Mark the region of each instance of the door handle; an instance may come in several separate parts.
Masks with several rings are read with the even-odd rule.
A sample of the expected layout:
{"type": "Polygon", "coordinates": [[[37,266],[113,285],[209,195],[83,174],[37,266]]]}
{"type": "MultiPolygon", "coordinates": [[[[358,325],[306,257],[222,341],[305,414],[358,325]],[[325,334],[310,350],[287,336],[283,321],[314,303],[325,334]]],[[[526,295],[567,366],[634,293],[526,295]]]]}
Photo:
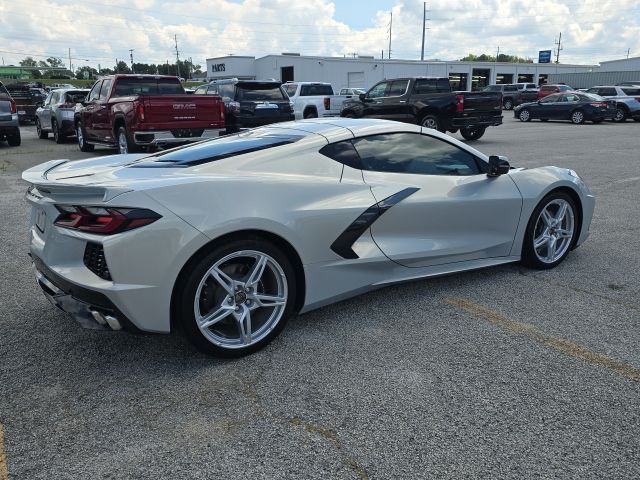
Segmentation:
{"type": "Polygon", "coordinates": [[[408,101],[404,100],[400,100],[399,103],[405,103],[408,101]]]}

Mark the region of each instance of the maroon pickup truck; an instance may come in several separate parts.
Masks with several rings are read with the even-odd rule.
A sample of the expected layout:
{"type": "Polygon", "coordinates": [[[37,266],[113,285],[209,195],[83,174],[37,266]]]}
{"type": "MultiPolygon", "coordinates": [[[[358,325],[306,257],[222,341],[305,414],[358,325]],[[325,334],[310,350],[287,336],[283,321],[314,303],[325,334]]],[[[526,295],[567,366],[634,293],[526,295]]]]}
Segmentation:
{"type": "Polygon", "coordinates": [[[170,76],[148,75],[114,75],[104,77],[96,82],[83,102],[77,106],[74,116],[74,123],[80,150],[84,152],[92,151],[95,145],[116,146],[121,154],[159,147],[173,146],[219,136],[225,129],[225,104],[219,96],[196,96],[186,94],[178,78],[170,76]]]}

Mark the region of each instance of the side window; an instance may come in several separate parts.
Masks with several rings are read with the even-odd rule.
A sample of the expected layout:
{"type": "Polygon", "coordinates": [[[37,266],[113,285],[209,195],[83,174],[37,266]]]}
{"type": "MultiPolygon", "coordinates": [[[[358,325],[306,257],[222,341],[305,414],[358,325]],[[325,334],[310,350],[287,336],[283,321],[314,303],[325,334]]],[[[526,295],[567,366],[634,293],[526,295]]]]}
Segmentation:
{"type": "Polygon", "coordinates": [[[434,79],[417,79],[414,88],[414,94],[424,94],[437,93],[438,89],[437,81],[434,79]]]}
{"type": "Polygon", "coordinates": [[[103,82],[104,81],[98,81],[93,87],[90,92],[88,96],[88,101],[93,101],[97,100],[100,92],[100,88],[103,82]]]}
{"type": "Polygon", "coordinates": [[[50,103],[53,105],[59,103],[59,91],[55,90],[57,91],[52,92],[51,97],[50,103]]]}
{"type": "Polygon", "coordinates": [[[387,82],[383,82],[376,85],[371,89],[367,95],[368,98],[377,98],[384,97],[387,89],[388,84],[387,82]]]}
{"type": "Polygon", "coordinates": [[[569,102],[578,102],[580,99],[577,95],[573,94],[565,94],[564,96],[563,94],[564,100],[564,101],[569,102]]]}
{"type": "Polygon", "coordinates": [[[598,94],[599,89],[597,88],[591,88],[586,91],[587,93],[598,94]]]}
{"type": "Polygon", "coordinates": [[[207,88],[206,86],[202,87],[198,87],[194,92],[195,95],[202,95],[206,94],[207,88]]]}
{"type": "Polygon", "coordinates": [[[439,79],[436,81],[437,87],[437,91],[440,92],[450,92],[451,90],[451,85],[448,79],[444,78],[445,79],[439,79]]]}
{"type": "Polygon", "coordinates": [[[600,88],[598,94],[601,96],[617,96],[617,93],[615,89],[613,88],[600,88]]]}
{"type": "Polygon", "coordinates": [[[288,96],[290,97],[294,96],[297,88],[297,85],[295,84],[284,84],[283,87],[285,90],[288,96]]]}
{"type": "Polygon", "coordinates": [[[108,96],[111,85],[111,79],[108,79],[103,81],[102,87],[100,91],[99,98],[99,100],[104,101],[106,101],[108,96]]]}
{"type": "Polygon", "coordinates": [[[388,95],[386,95],[390,97],[401,96],[405,94],[408,88],[409,80],[396,80],[391,82],[388,95]]]}
{"type": "Polygon", "coordinates": [[[224,101],[229,101],[233,100],[235,91],[235,85],[233,84],[224,84],[219,86],[219,89],[218,94],[222,97],[224,101]]]}
{"type": "Polygon", "coordinates": [[[353,145],[350,140],[329,144],[319,150],[320,153],[338,162],[353,168],[362,169],[360,158],[353,145]]]}
{"type": "Polygon", "coordinates": [[[550,103],[562,101],[560,99],[560,95],[558,94],[552,94],[544,97],[539,101],[542,103],[550,103]]]}
{"type": "Polygon", "coordinates": [[[44,103],[44,106],[46,106],[50,105],[52,100],[53,94],[53,92],[50,92],[47,97],[44,103]]]}
{"type": "Polygon", "coordinates": [[[515,85],[505,85],[504,90],[504,92],[516,92],[518,89],[519,88],[515,85]]]}
{"type": "Polygon", "coordinates": [[[480,173],[475,157],[471,154],[445,141],[426,134],[410,133],[392,133],[363,137],[352,140],[362,163],[362,169],[381,172],[430,175],[474,175],[480,173]]]}

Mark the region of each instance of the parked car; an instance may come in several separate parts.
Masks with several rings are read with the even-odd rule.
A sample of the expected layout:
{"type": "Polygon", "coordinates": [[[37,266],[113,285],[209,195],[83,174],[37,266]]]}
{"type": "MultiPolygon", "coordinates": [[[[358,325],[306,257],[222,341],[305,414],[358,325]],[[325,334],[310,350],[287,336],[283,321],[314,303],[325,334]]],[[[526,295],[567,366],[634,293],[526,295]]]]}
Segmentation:
{"type": "Polygon", "coordinates": [[[366,89],[362,88],[342,88],[339,93],[339,95],[344,96],[348,97],[346,98],[357,97],[362,93],[366,93],[366,89]]]}
{"type": "Polygon", "coordinates": [[[263,81],[249,80],[227,79],[213,81],[208,84],[200,86],[194,92],[194,96],[207,95],[217,95],[221,97],[225,107],[226,133],[234,133],[243,128],[250,128],[280,122],[294,120],[292,104],[284,90],[281,86],[280,82],[268,80],[263,81]]]}
{"type": "Polygon", "coordinates": [[[352,95],[335,95],[332,85],[328,83],[316,82],[286,82],[283,87],[294,104],[294,113],[296,119],[308,118],[331,117],[335,117],[340,116],[340,112],[344,101],[352,97],[352,95]]]}
{"type": "Polygon", "coordinates": [[[534,103],[522,104],[514,109],[514,117],[526,123],[532,119],[539,119],[543,121],[552,120],[569,120],[575,124],[581,124],[588,120],[594,123],[600,123],[607,118],[614,118],[616,111],[616,105],[615,101],[605,99],[597,95],[570,91],[566,93],[558,93],[549,95],[534,103]]]}
{"type": "Polygon", "coordinates": [[[67,137],[76,135],[76,131],[74,121],[76,106],[84,101],[90,90],[88,89],[61,89],[53,89],[47,97],[44,103],[36,110],[36,128],[39,139],[47,139],[49,133],[52,133],[56,143],[63,143],[67,137]]]}
{"type": "Polygon", "coordinates": [[[535,90],[537,93],[537,85],[533,83],[516,83],[512,84],[496,84],[485,87],[482,91],[485,92],[501,92],[503,96],[503,110],[511,110],[516,105],[522,102],[519,93],[525,90],[535,90]]]}
{"type": "Polygon", "coordinates": [[[552,269],[588,237],[596,199],[575,171],[558,167],[511,168],[506,158],[486,155],[445,134],[424,127],[388,121],[337,118],[308,120],[272,125],[151,155],[124,155],[72,161],[56,159],[24,171],[22,178],[30,184],[26,197],[32,208],[29,247],[36,277],[46,297],[85,326],[109,330],[127,329],[167,333],[180,329],[201,351],[224,356],[239,356],[260,350],[281,332],[289,317],[389,284],[520,261],[529,268],[552,269]]]}
{"type": "Polygon", "coordinates": [[[615,100],[616,104],[616,113],[613,119],[616,122],[623,122],[628,118],[632,118],[636,121],[640,121],[640,86],[636,87],[624,86],[596,86],[587,90],[587,93],[592,93],[611,100],[615,100]]]}
{"type": "Polygon", "coordinates": [[[573,91],[573,88],[567,85],[563,84],[552,84],[550,85],[543,85],[538,89],[538,93],[537,95],[538,99],[544,98],[546,96],[555,93],[573,91]]]}
{"type": "Polygon", "coordinates": [[[616,86],[625,86],[640,87],[640,80],[636,80],[638,81],[629,81],[617,83],[616,86]]]}
{"type": "Polygon", "coordinates": [[[373,86],[367,93],[361,94],[358,100],[346,100],[343,105],[341,116],[356,118],[379,118],[417,124],[442,131],[459,132],[466,140],[476,140],[483,136],[487,127],[502,124],[502,94],[498,92],[452,92],[448,78],[426,77],[408,78],[390,79],[382,81],[373,86]]]}
{"type": "Polygon", "coordinates": [[[0,83],[0,141],[7,141],[8,145],[13,146],[19,146],[21,142],[20,128],[16,102],[13,99],[1,81],[0,83]]]}
{"type": "Polygon", "coordinates": [[[17,111],[20,123],[24,124],[31,122],[35,122],[37,105],[41,100],[40,94],[34,94],[28,84],[22,83],[15,83],[4,85],[13,99],[16,103],[17,107],[17,111]]]}
{"type": "Polygon", "coordinates": [[[82,152],[92,151],[95,145],[103,145],[117,148],[121,154],[147,148],[174,146],[219,136],[224,130],[225,105],[218,96],[198,97],[186,94],[177,77],[155,75],[120,74],[103,77],[95,83],[86,98],[76,110],[74,117],[74,124],[79,147],[82,152]]]}

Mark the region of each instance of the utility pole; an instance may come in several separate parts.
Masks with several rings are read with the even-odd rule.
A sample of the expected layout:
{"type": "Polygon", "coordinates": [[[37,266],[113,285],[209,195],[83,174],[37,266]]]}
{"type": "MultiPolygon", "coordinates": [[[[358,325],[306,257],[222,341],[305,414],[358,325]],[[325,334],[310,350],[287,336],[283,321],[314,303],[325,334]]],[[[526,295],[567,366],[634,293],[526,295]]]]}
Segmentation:
{"type": "Polygon", "coordinates": [[[500,52],[500,46],[498,46],[497,49],[496,59],[496,63],[498,63],[499,59],[498,61],[500,52]]]}
{"type": "Polygon", "coordinates": [[[422,36],[422,40],[421,57],[421,61],[424,61],[424,51],[425,43],[426,23],[426,2],[423,2],[423,17],[422,36]]]}
{"type": "Polygon", "coordinates": [[[133,53],[134,49],[129,49],[130,53],[131,73],[135,73],[134,70],[133,62],[134,64],[133,57],[133,53]]]}
{"type": "Polygon", "coordinates": [[[68,49],[69,65],[69,69],[73,74],[73,71],[71,61],[71,57],[70,48],[68,49]]]}
{"type": "Polygon", "coordinates": [[[626,56],[627,60],[629,58],[630,50],[630,48],[628,48],[626,56]]]}
{"type": "Polygon", "coordinates": [[[392,31],[392,10],[390,13],[389,38],[389,42],[388,55],[388,59],[391,59],[391,49],[392,31]]]}
{"type": "Polygon", "coordinates": [[[563,50],[561,42],[562,33],[560,32],[558,40],[555,43],[556,47],[557,45],[556,52],[556,62],[554,63],[558,64],[559,63],[559,59],[560,51],[563,50]]]}
{"type": "Polygon", "coordinates": [[[177,76],[180,77],[179,60],[179,53],[177,41],[177,35],[178,34],[174,35],[175,44],[176,56],[176,66],[177,76]]]}

